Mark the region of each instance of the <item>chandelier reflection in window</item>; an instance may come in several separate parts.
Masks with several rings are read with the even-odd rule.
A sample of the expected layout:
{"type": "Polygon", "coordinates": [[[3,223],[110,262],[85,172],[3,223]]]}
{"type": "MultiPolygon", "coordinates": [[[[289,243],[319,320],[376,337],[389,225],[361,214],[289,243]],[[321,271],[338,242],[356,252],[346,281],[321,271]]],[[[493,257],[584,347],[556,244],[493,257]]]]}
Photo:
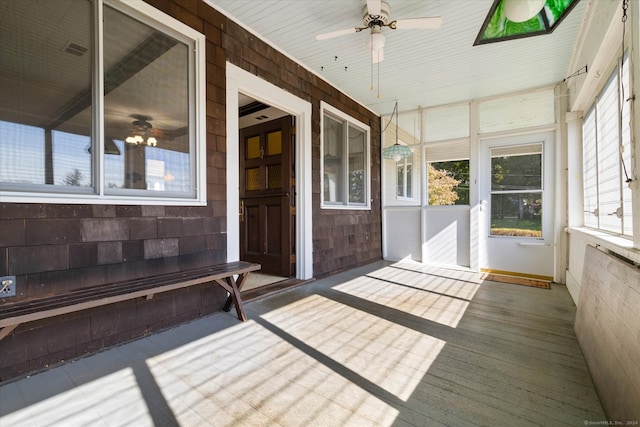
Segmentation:
{"type": "Polygon", "coordinates": [[[153,131],[151,123],[149,121],[153,119],[149,116],[138,114],[130,115],[135,119],[132,123],[133,126],[130,135],[126,137],[125,142],[134,145],[145,145],[153,147],[157,146],[157,139],[152,134],[153,131]]]}

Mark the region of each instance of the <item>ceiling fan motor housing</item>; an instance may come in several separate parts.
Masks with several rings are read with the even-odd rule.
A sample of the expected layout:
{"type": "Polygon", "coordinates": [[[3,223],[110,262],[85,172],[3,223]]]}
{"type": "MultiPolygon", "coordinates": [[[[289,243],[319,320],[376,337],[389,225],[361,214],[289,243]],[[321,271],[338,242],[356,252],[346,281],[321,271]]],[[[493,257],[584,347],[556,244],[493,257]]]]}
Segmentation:
{"type": "Polygon", "coordinates": [[[389,21],[390,11],[390,7],[387,2],[381,1],[381,8],[380,15],[370,15],[366,4],[363,10],[363,16],[364,26],[370,28],[376,26],[380,27],[388,25],[389,21]]]}

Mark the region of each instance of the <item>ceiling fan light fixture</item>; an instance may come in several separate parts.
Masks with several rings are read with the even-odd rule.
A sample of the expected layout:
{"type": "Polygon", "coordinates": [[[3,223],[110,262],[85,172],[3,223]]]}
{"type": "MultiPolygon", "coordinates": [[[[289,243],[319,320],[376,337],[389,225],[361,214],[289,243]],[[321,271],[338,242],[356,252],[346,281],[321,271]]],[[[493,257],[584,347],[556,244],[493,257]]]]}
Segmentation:
{"type": "Polygon", "coordinates": [[[525,22],[538,15],[545,5],[546,0],[503,0],[503,11],[508,20],[515,22],[525,22]]]}
{"type": "Polygon", "coordinates": [[[381,34],[381,30],[379,26],[371,28],[371,34],[366,43],[368,49],[372,51],[376,51],[383,48],[386,40],[385,35],[381,34]]]}
{"type": "Polygon", "coordinates": [[[148,136],[153,127],[149,121],[153,118],[147,116],[138,114],[134,114],[130,116],[136,119],[132,123],[133,127],[132,134],[125,138],[125,142],[132,145],[145,145],[153,147],[157,146],[157,139],[153,136],[148,136]]]}

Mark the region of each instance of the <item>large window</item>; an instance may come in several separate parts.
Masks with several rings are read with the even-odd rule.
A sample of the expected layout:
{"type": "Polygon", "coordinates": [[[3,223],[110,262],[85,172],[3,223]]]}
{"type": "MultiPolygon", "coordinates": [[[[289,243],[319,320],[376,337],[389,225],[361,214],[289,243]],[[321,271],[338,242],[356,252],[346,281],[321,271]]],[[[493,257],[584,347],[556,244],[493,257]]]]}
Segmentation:
{"type": "Polygon", "coordinates": [[[0,196],[9,201],[53,199],[64,201],[118,201],[124,203],[143,203],[154,200],[202,203],[204,198],[198,141],[202,133],[202,111],[204,36],[170,18],[141,2],[133,7],[128,3],[111,0],[20,0],[0,3],[0,14],[3,18],[0,27],[0,196]]]}
{"type": "Polygon", "coordinates": [[[631,191],[627,183],[631,169],[630,105],[624,98],[629,98],[630,90],[627,58],[625,57],[621,72],[617,68],[612,74],[583,121],[583,161],[584,225],[590,227],[623,235],[632,236],[632,220],[631,191]]]}
{"type": "Polygon", "coordinates": [[[322,108],[322,177],[323,207],[328,208],[334,207],[363,208],[370,208],[369,198],[370,187],[369,180],[369,127],[323,103],[322,108]]]}

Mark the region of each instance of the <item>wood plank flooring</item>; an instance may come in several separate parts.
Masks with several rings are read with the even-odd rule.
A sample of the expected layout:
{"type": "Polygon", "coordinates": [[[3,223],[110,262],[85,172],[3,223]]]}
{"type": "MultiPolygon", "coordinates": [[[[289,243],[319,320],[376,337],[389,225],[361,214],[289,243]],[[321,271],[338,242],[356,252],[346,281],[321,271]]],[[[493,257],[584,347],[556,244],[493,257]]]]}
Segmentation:
{"type": "Polygon", "coordinates": [[[481,425],[502,426],[553,425],[579,426],[605,419],[573,330],[575,308],[565,287],[553,284],[550,290],[483,281],[480,274],[460,270],[428,267],[416,264],[380,262],[319,280],[245,304],[249,322],[240,323],[227,313],[217,314],[50,370],[0,387],[0,425],[92,424],[99,425],[266,426],[410,426],[439,425],[458,426],[481,425]]]}

